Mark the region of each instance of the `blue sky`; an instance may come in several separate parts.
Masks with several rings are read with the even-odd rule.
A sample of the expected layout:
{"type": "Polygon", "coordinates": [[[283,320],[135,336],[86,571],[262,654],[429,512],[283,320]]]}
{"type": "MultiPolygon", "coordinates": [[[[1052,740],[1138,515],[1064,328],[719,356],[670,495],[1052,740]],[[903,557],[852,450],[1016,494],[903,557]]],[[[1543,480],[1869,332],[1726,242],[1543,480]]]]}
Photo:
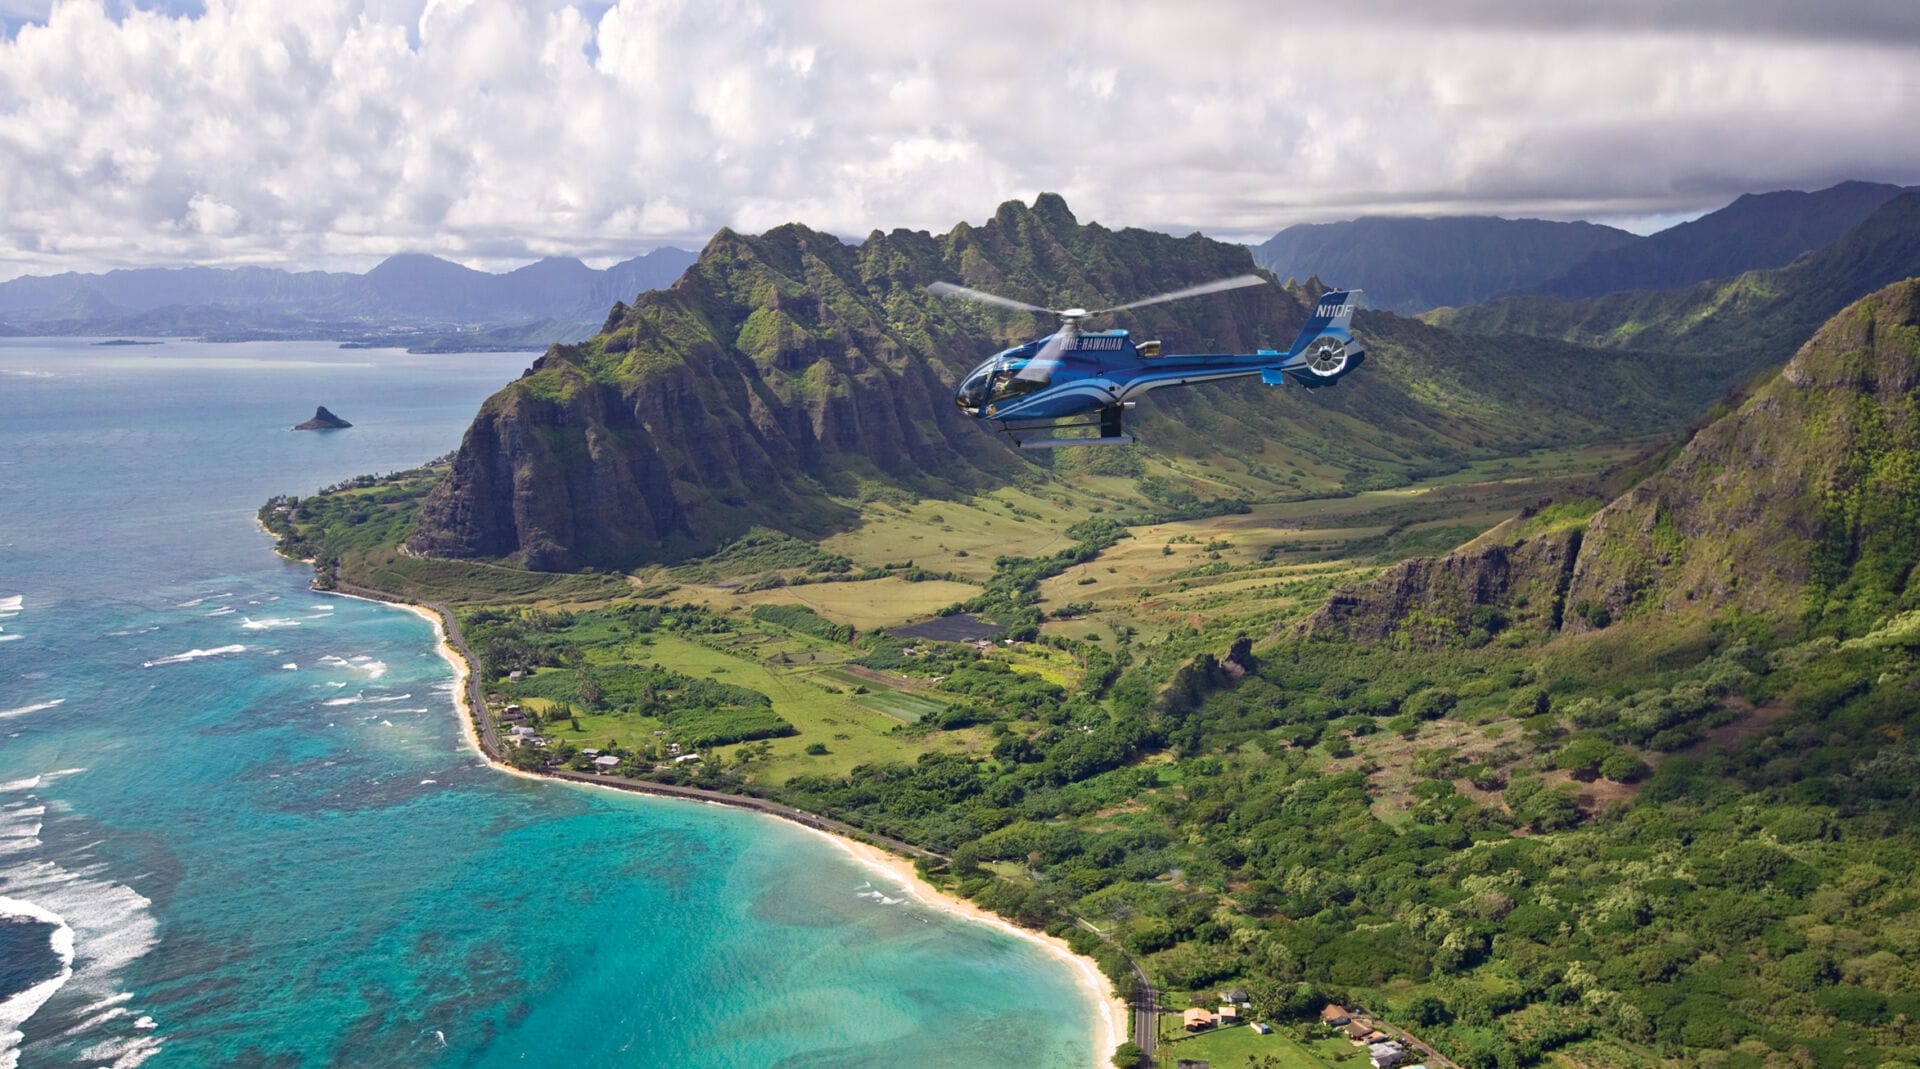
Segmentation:
{"type": "Polygon", "coordinates": [[[910,3],[893,0],[205,0],[0,0],[0,275],[181,262],[362,268],[392,252],[416,249],[494,268],[554,254],[607,259],[667,243],[696,247],[720,225],[755,231],[792,220],[844,235],[983,219],[1000,201],[1059,191],[1083,219],[1257,241],[1287,225],[1375,214],[1487,214],[1604,220],[1642,230],[1718,207],[1744,191],[1822,187],[1849,178],[1919,183],[1920,5],[1908,0],[1728,0],[1576,2],[1473,0],[1416,8],[1383,0],[1304,4],[1268,0],[910,3]]]}

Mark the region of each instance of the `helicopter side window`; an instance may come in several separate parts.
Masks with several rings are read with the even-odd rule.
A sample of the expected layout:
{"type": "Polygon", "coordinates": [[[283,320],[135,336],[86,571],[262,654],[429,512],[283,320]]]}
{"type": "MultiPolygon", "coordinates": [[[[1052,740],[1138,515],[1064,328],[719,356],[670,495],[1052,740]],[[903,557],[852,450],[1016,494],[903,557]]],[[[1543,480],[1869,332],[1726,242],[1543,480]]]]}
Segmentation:
{"type": "Polygon", "coordinates": [[[985,403],[988,396],[993,373],[991,367],[982,367],[973,372],[964,382],[957,393],[957,402],[964,408],[976,408],[985,403]]]}
{"type": "Polygon", "coordinates": [[[995,372],[988,395],[989,402],[998,404],[1036,391],[1046,387],[1051,376],[1041,379],[1022,379],[1016,377],[1021,369],[1017,367],[1008,367],[995,372]]]}

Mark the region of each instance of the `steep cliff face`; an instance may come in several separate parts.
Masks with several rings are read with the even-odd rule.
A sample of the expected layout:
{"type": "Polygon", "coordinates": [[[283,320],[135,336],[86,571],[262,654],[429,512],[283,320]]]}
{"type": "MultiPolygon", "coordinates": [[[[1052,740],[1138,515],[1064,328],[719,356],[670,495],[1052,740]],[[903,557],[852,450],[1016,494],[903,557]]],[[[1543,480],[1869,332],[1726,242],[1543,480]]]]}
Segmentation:
{"type": "Polygon", "coordinates": [[[1542,634],[1558,629],[1565,591],[1580,545],[1582,531],[1575,526],[1529,537],[1484,539],[1445,557],[1413,559],[1394,565],[1366,585],[1333,594],[1303,625],[1306,634],[1366,642],[1401,640],[1420,646],[1441,646],[1465,637],[1482,643],[1496,631],[1519,628],[1542,634]]]}
{"type": "MultiPolygon", "coordinates": [[[[881,486],[941,496],[997,485],[1059,459],[1017,455],[951,404],[952,385],[973,365],[999,348],[1053,331],[1050,319],[930,297],[926,284],[947,279],[1050,307],[1096,307],[1254,270],[1245,246],[1078,222],[1058,196],[1043,195],[1030,206],[1010,201],[983,225],[960,224],[944,236],[903,230],[872,234],[856,246],[794,224],[752,237],[722,230],[675,285],[616,307],[595,339],[551,350],[522,378],[485,403],[444,482],[424,505],[409,548],[433,556],[504,557],[542,569],[629,565],[707,549],[757,523],[810,536],[853,522],[846,500],[881,486]]],[[[1510,341],[1460,335],[1382,313],[1363,313],[1356,325],[1373,355],[1364,373],[1334,391],[1273,390],[1251,382],[1153,394],[1135,415],[1134,427],[1154,449],[1192,456],[1226,456],[1268,471],[1287,453],[1347,475],[1354,486],[1399,483],[1407,474],[1475,452],[1593,439],[1675,425],[1725,388],[1709,367],[1545,340],[1510,341]]],[[[1319,289],[1262,287],[1139,309],[1113,321],[1176,352],[1222,352],[1288,345],[1319,289]]]]}
{"type": "Polygon", "coordinates": [[[1568,603],[1594,608],[1571,618],[1570,627],[1585,628],[1604,606],[1603,620],[1704,607],[1814,616],[1891,606],[1902,597],[1920,552],[1920,289],[1919,279],[1885,288],[1842,311],[1819,330],[1775,380],[1735,412],[1702,430],[1667,467],[1594,515],[1568,591],[1568,603]]]}
{"type": "Polygon", "coordinates": [[[1920,278],[1888,286],[1843,310],[1815,333],[1783,371],[1737,410],[1702,429],[1664,467],[1597,511],[1583,524],[1541,537],[1502,540],[1525,525],[1506,525],[1445,558],[1404,562],[1363,585],[1337,594],[1300,628],[1308,636],[1439,646],[1461,641],[1489,623],[1581,631],[1654,616],[1736,609],[1787,624],[1853,632],[1920,599],[1920,585],[1911,582],[1920,558],[1920,278]]]}

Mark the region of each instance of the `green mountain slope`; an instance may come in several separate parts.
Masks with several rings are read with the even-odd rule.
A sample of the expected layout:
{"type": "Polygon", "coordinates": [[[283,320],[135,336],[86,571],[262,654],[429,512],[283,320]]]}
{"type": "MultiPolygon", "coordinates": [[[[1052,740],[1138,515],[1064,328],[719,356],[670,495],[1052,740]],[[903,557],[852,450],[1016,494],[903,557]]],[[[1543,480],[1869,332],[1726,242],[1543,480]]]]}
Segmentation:
{"type": "Polygon", "coordinates": [[[1659,470],[1599,510],[1563,507],[1506,524],[1442,560],[1405,561],[1363,588],[1339,594],[1303,626],[1307,634],[1442,645],[1457,643],[1493,618],[1538,632],[1585,631],[1614,624],[1738,611],[1783,629],[1805,626],[1857,635],[1892,613],[1913,608],[1920,586],[1909,589],[1920,546],[1920,279],[1883,288],[1843,310],[1820,329],[1778,375],[1733,412],[1702,429],[1659,470]]]}
{"type": "MultiPolygon", "coordinates": [[[[755,237],[722,231],[676,285],[616,308],[596,338],[555,348],[483,407],[445,480],[423,507],[409,546],[428,556],[506,558],[544,570],[669,559],[714,546],[758,524],[810,536],[854,523],[850,503],[881,488],[944,496],[1109,460],[1018,457],[951,405],[950,388],[969,367],[1002,346],[1053,330],[1054,323],[929,297],[924,286],[942,278],[1044,304],[1096,306],[1251,270],[1246,248],[1210,240],[1080,224],[1057,196],[1006,204],[984,226],[960,225],[946,235],[877,231],[857,247],[793,224],[755,237]]],[[[1729,383],[1712,368],[1567,344],[1511,344],[1372,312],[1356,322],[1373,356],[1365,371],[1339,390],[1276,390],[1249,383],[1155,394],[1137,413],[1141,439],[1165,456],[1218,459],[1249,495],[1399,484],[1414,473],[1451,469],[1468,457],[1672,428],[1703,407],[1729,383]]],[[[1139,310],[1125,325],[1178,351],[1243,351],[1290,342],[1319,288],[1262,288],[1139,310]]]]}

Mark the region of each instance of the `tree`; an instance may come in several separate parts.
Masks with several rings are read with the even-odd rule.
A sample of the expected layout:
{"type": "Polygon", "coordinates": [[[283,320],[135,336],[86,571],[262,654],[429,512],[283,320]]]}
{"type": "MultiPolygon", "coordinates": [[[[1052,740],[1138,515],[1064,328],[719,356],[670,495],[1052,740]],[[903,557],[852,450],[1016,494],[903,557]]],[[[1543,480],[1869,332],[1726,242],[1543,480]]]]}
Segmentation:
{"type": "Polygon", "coordinates": [[[1554,764],[1556,768],[1570,771],[1575,778],[1584,781],[1591,781],[1601,773],[1604,764],[1613,754],[1613,747],[1605,740],[1590,736],[1582,736],[1572,740],[1555,755],[1554,764]]]}
{"type": "Polygon", "coordinates": [[[1138,1045],[1129,1040],[1118,1045],[1112,1056],[1112,1064],[1120,1069],[1135,1069],[1145,1063],[1145,1053],[1138,1045]]]}
{"type": "Polygon", "coordinates": [[[1636,782],[1644,778],[1650,770],[1645,761],[1627,751],[1616,751],[1606,758],[1599,767],[1600,775],[1609,780],[1623,784],[1636,782]]]}
{"type": "Polygon", "coordinates": [[[1428,994],[1423,994],[1414,998],[1408,1005],[1405,1012],[1408,1020],[1418,1027],[1431,1027],[1444,1024],[1451,1020],[1453,1015],[1446,1003],[1438,997],[1428,994]]]}

